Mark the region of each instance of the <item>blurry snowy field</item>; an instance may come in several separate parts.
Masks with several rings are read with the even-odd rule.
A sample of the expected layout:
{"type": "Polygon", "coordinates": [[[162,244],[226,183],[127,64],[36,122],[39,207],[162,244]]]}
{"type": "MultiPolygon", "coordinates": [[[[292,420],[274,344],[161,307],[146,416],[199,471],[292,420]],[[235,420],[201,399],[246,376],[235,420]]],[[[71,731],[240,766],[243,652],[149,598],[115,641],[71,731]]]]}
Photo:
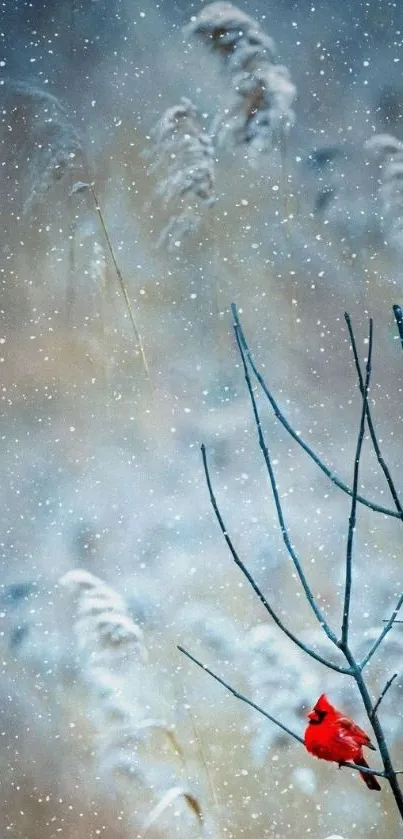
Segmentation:
{"type": "MultiPolygon", "coordinates": [[[[75,0],[3,7],[0,64],[1,131],[0,336],[2,475],[0,504],[2,661],[1,836],[53,839],[216,836],[285,839],[400,835],[389,791],[372,796],[354,774],[317,761],[189,664],[175,649],[180,642],[258,703],[302,733],[307,711],[323,690],[364,725],[359,698],[348,681],[305,658],[272,624],[234,565],[210,507],[199,446],[204,441],[223,517],[241,556],[292,627],[308,644],[324,648],[283,546],[232,329],[230,304],[235,301],[258,366],[292,425],[346,483],[351,484],[361,402],[343,312],[351,315],[361,358],[365,358],[368,314],[376,321],[371,403],[383,453],[399,488],[402,454],[402,354],[391,305],[402,303],[403,194],[399,189],[403,111],[402,52],[403,8],[384,2],[243,2],[240,7],[271,36],[297,90],[294,122],[283,149],[261,154],[252,166],[245,147],[224,144],[215,151],[215,201],[202,208],[197,229],[156,247],[171,216],[157,192],[160,172],[149,167],[153,128],[166,110],[185,97],[195,103],[205,129],[226,106],[229,85],[218,57],[182,29],[201,8],[189,2],[140,3],[135,0],[75,0]],[[105,685],[95,653],[85,645],[75,618],[80,605],[59,579],[82,568],[115,591],[133,647],[105,685]],[[148,375],[97,208],[97,199],[149,366],[148,375]],[[392,160],[377,157],[368,141],[385,133],[396,139],[392,160]],[[161,811],[157,807],[168,791],[179,790],[161,811]]],[[[288,525],[316,595],[335,628],[340,626],[349,503],[286,434],[259,393],[259,404],[288,525]]],[[[353,646],[364,653],[394,606],[402,581],[401,521],[358,507],[353,588],[353,646]]],[[[397,626],[371,665],[369,681],[375,697],[391,673],[402,670],[403,628],[397,626]]],[[[368,440],[365,445],[359,491],[384,506],[394,506],[368,440]]],[[[382,720],[396,756],[402,751],[401,674],[383,703],[382,720]]]]}

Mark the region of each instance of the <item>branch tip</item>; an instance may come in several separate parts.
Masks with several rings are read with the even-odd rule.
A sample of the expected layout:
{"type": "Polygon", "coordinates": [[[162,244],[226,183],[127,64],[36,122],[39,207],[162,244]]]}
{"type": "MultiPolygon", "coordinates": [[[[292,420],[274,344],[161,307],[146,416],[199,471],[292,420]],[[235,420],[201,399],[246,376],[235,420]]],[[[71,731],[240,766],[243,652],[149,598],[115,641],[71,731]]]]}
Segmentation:
{"type": "Polygon", "coordinates": [[[400,305],[395,304],[392,308],[393,308],[393,314],[394,314],[398,331],[402,348],[403,348],[403,313],[402,309],[400,305]]]}
{"type": "Polygon", "coordinates": [[[374,706],[372,711],[371,718],[373,719],[376,714],[381,703],[384,697],[398,675],[397,671],[392,676],[386,683],[377,701],[374,706]]]}
{"type": "MultiPolygon", "coordinates": [[[[270,404],[276,418],[291,437],[299,445],[331,482],[345,493],[351,497],[352,495],[352,489],[346,484],[326,465],[306,442],[292,427],[281,410],[274,397],[258,369],[248,345],[239,317],[236,306],[233,302],[231,308],[234,319],[236,329],[249,364],[254,375],[270,404]]],[[[391,517],[402,518],[401,514],[397,511],[383,506],[369,500],[357,492],[357,501],[371,510],[391,517]]]]}

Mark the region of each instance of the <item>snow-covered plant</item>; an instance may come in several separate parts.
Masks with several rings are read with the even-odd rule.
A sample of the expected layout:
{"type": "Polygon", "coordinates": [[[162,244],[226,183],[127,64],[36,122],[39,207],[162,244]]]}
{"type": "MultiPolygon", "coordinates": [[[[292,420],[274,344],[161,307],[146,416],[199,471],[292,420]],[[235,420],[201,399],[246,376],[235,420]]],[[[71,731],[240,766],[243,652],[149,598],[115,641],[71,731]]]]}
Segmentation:
{"type": "Polygon", "coordinates": [[[274,42],[263,30],[258,22],[230,3],[224,2],[215,2],[205,6],[186,28],[187,35],[199,37],[221,56],[226,66],[230,83],[229,99],[224,114],[217,117],[216,128],[218,142],[223,145],[233,144],[246,147],[247,158],[252,165],[258,162],[261,154],[271,152],[293,125],[295,117],[292,107],[297,92],[287,68],[277,63],[274,42]]]}
{"type": "Polygon", "coordinates": [[[376,161],[379,167],[378,196],[380,224],[386,242],[400,252],[403,248],[403,143],[393,136],[386,134],[378,134],[367,141],[366,148],[370,154],[376,161]]]}
{"type": "Polygon", "coordinates": [[[10,163],[14,176],[9,179],[10,189],[19,189],[24,213],[28,215],[38,202],[42,202],[53,185],[65,179],[68,173],[77,178],[82,177],[86,167],[85,158],[80,137],[65,109],[57,98],[48,92],[27,83],[6,82],[4,93],[5,100],[2,112],[2,121],[13,135],[13,159],[10,163]]]}
{"type": "Polygon", "coordinates": [[[172,245],[185,234],[196,229],[201,220],[203,208],[211,205],[215,201],[214,188],[215,183],[214,172],[214,147],[210,135],[203,129],[197,110],[190,100],[182,98],[180,104],[167,109],[154,128],[151,172],[163,170],[164,174],[157,187],[157,194],[162,198],[164,205],[173,209],[173,214],[170,221],[160,235],[160,243],[166,240],[172,245]]]}
{"type": "Polygon", "coordinates": [[[158,692],[158,686],[152,683],[143,632],[130,616],[124,599],[103,581],[85,570],[78,569],[68,572],[59,581],[75,595],[76,605],[75,630],[82,674],[90,696],[91,715],[96,725],[99,744],[98,761],[101,774],[109,780],[127,777],[135,786],[147,811],[143,825],[144,835],[167,810],[173,819],[179,806],[184,832],[176,835],[192,835],[192,828],[199,836],[205,819],[198,799],[178,777],[173,764],[178,757],[182,759],[182,751],[172,727],[165,721],[153,716],[150,701],[158,692]],[[158,759],[153,754],[151,737],[156,734],[163,738],[158,759]],[[161,758],[165,753],[162,743],[168,746],[168,767],[161,765],[161,758]],[[176,810],[170,809],[175,802],[176,810]]]}
{"type": "Polygon", "coordinates": [[[147,658],[142,630],[132,620],[128,614],[125,602],[121,596],[97,577],[83,570],[75,570],[67,573],[61,580],[61,584],[69,588],[76,597],[77,609],[74,627],[78,649],[82,654],[82,669],[85,680],[96,701],[92,707],[100,732],[106,735],[106,742],[101,743],[101,765],[107,763],[108,768],[133,774],[138,772],[135,743],[138,738],[139,723],[144,715],[141,705],[135,702],[132,690],[128,694],[127,683],[129,671],[137,682],[147,658]]]}

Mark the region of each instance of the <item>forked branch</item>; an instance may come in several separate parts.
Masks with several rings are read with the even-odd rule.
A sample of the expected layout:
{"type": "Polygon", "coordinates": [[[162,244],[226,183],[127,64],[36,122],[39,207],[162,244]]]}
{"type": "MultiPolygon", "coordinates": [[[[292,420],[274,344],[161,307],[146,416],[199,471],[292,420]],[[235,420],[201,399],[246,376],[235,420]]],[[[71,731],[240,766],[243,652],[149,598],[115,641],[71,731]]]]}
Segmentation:
{"type": "Polygon", "coordinates": [[[379,647],[390,630],[396,621],[396,618],[403,604],[403,592],[399,597],[397,604],[394,611],[382,630],[378,637],[362,661],[360,665],[360,669],[363,670],[373,656],[376,651],[379,647]]]}
{"type": "MultiPolygon", "coordinates": [[[[292,730],[279,720],[271,715],[258,705],[241,693],[222,678],[192,655],[192,654],[180,645],[176,648],[196,665],[204,671],[227,690],[235,697],[254,709],[286,733],[295,740],[304,746],[304,741],[302,737],[292,730]]],[[[362,771],[380,777],[387,778],[385,772],[373,769],[370,767],[365,768],[348,762],[342,762],[338,765],[352,769],[355,771],[362,771]]]]}
{"type": "MultiPolygon", "coordinates": [[[[239,556],[230,537],[219,509],[211,481],[207,458],[206,449],[203,443],[201,447],[204,469],[211,503],[220,527],[235,563],[242,572],[264,607],[276,624],[284,633],[288,637],[301,649],[310,656],[327,667],[338,672],[348,675],[350,674],[350,669],[334,663],[324,658],[314,650],[298,639],[298,637],[287,628],[277,613],[270,604],[266,597],[261,590],[256,581],[239,556]]],[[[309,596],[314,599],[311,591],[309,596]]]]}
{"type": "Polygon", "coordinates": [[[279,495],[273,466],[263,432],[259,414],[240,337],[238,325],[235,324],[234,329],[239,351],[241,356],[246,383],[252,406],[260,446],[268,472],[273,497],[280,527],[284,543],[288,553],[292,560],[310,606],[323,629],[330,640],[337,645],[337,637],[330,627],[323,613],[316,602],[304,572],[300,561],[291,541],[286,524],[279,495]]]}
{"type": "MultiPolygon", "coordinates": [[[[348,487],[333,476],[284,418],[256,368],[245,339],[236,309],[233,304],[234,327],[260,447],[265,461],[284,544],[291,558],[311,608],[327,636],[344,656],[347,666],[343,667],[324,658],[298,638],[283,622],[258,585],[253,576],[240,558],[225,525],[212,486],[205,446],[201,447],[206,480],[212,506],[218,522],[234,561],[279,629],[306,654],[332,670],[354,678],[376,738],[385,771],[379,771],[346,763],[342,764],[358,771],[367,771],[388,781],[400,814],[403,821],[403,795],[396,776],[402,773],[394,769],[378,712],[382,700],[396,677],[395,673],[388,681],[374,705],[362,673],[392,627],[403,604],[403,592],[399,598],[394,611],[363,660],[359,663],[349,647],[349,635],[351,604],[354,537],[358,502],[375,511],[401,518],[398,496],[388,468],[381,454],[368,402],[373,344],[373,324],[371,319],[369,326],[368,354],[363,378],[354,335],[349,316],[346,316],[362,400],[359,429],[355,453],[352,488],[348,487]],[[267,396],[276,416],[290,434],[337,486],[351,496],[351,504],[347,537],[345,586],[341,637],[339,641],[319,607],[306,577],[300,560],[291,541],[283,512],[272,462],[263,431],[259,412],[249,372],[249,366],[267,396]],[[371,440],[397,508],[396,513],[369,501],[358,494],[359,474],[366,422],[369,428],[371,440]]],[[[179,647],[180,651],[236,697],[252,707],[299,742],[303,743],[302,737],[239,692],[183,648],[179,647]]]]}
{"type": "Polygon", "coordinates": [[[378,699],[375,704],[373,709],[372,716],[376,714],[383,699],[398,675],[398,673],[394,673],[388,680],[385,685],[378,699]]]}
{"type": "MultiPolygon", "coordinates": [[[[353,489],[343,482],[321,459],[299,434],[295,430],[290,424],[283,413],[257,367],[245,337],[244,333],[235,304],[232,304],[232,313],[245,354],[255,377],[259,383],[269,402],[276,417],[287,432],[306,453],[333,484],[351,497],[353,489]]],[[[400,513],[395,510],[383,506],[369,500],[357,492],[357,501],[375,512],[397,518],[401,518],[400,513]]]]}
{"type": "MultiPolygon", "coordinates": [[[[398,513],[403,519],[403,509],[395,485],[388,467],[383,457],[374,427],[370,406],[367,397],[366,402],[366,417],[369,431],[376,456],[379,464],[384,474],[390,491],[398,513]]],[[[364,397],[364,382],[361,370],[354,333],[349,315],[345,312],[345,318],[348,330],[361,393],[364,397]]]]}

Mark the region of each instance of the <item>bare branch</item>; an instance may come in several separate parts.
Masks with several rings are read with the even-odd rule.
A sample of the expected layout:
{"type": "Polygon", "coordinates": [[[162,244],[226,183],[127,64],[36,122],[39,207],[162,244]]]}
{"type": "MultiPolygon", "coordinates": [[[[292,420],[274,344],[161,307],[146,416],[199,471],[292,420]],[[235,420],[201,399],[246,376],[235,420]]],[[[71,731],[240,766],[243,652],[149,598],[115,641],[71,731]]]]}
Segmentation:
{"type": "Polygon", "coordinates": [[[354,535],[356,523],[357,493],[358,488],[359,468],[364,438],[366,416],[367,412],[368,391],[370,382],[373,338],[373,322],[370,318],[369,327],[369,342],[365,381],[363,388],[363,399],[359,431],[355,455],[353,481],[353,489],[351,507],[348,530],[346,556],[346,570],[344,603],[342,625],[341,642],[342,648],[347,647],[348,641],[349,621],[349,617],[351,597],[352,575],[352,555],[354,535]]]}
{"type": "Polygon", "coordinates": [[[375,642],[359,666],[362,671],[373,656],[376,651],[392,627],[395,622],[397,615],[401,608],[403,603],[403,592],[399,598],[395,609],[393,613],[389,619],[386,623],[385,626],[375,642]]]}
{"type": "MultiPolygon", "coordinates": [[[[235,562],[278,627],[304,652],[331,669],[352,676],[360,693],[368,718],[372,726],[380,752],[384,772],[346,762],[341,764],[360,772],[367,772],[387,779],[400,814],[403,819],[403,794],[400,788],[397,775],[403,773],[394,769],[387,742],[377,712],[383,698],[396,677],[392,677],[385,686],[377,702],[373,703],[362,672],[392,627],[403,603],[403,592],[399,598],[395,609],[361,664],[355,659],[348,642],[352,581],[353,547],[356,523],[357,503],[360,501],[371,509],[402,519],[400,514],[372,504],[358,495],[359,472],[365,432],[365,424],[368,417],[371,424],[371,415],[368,405],[368,396],[371,373],[373,338],[373,321],[369,321],[369,343],[364,382],[362,376],[353,331],[347,314],[346,319],[349,329],[362,399],[360,422],[355,454],[352,489],[336,480],[307,445],[303,443],[302,447],[331,479],[352,497],[347,537],[346,560],[346,576],[341,639],[334,642],[342,652],[349,667],[341,667],[321,657],[312,649],[306,646],[287,628],[268,602],[250,573],[239,557],[228,534],[213,492],[204,445],[202,451],[206,479],[211,503],[220,527],[235,562]]],[[[269,452],[265,440],[249,371],[249,364],[267,396],[276,416],[293,438],[301,444],[299,436],[283,417],[255,366],[243,335],[234,303],[232,309],[235,322],[235,333],[242,361],[248,392],[250,397],[260,445],[268,472],[284,542],[296,569],[308,600],[316,616],[330,639],[335,637],[320,612],[293,547],[285,523],[269,452]]],[[[238,698],[257,710],[301,743],[300,737],[232,687],[181,647],[180,651],[238,698]]],[[[375,450],[379,455],[379,445],[374,430],[371,435],[375,450]]]]}
{"type": "Polygon", "coordinates": [[[352,769],[361,773],[374,775],[378,777],[387,778],[387,774],[383,771],[379,770],[375,770],[370,767],[364,767],[356,765],[346,761],[347,762],[340,762],[339,766],[348,768],[352,769]]]}
{"type": "Polygon", "coordinates": [[[307,654],[327,667],[343,674],[350,675],[351,673],[350,668],[345,668],[327,660],[321,656],[302,642],[285,626],[264,595],[253,577],[240,558],[235,548],[229,535],[218,507],[214,492],[212,487],[207,460],[206,449],[203,443],[201,447],[204,469],[211,502],[213,508],[219,525],[232,555],[235,563],[240,569],[248,581],[257,596],[278,627],[301,649],[307,654]]]}
{"type": "Polygon", "coordinates": [[[403,313],[402,308],[398,305],[393,305],[393,311],[395,318],[398,330],[402,348],[403,348],[403,313]]]}
{"type": "Polygon", "coordinates": [[[302,738],[278,720],[262,709],[262,708],[235,689],[198,660],[184,648],[178,644],[178,650],[190,659],[194,663],[202,669],[237,698],[252,707],[300,743],[303,744],[304,742],[302,738]]]}
{"type": "Polygon", "coordinates": [[[260,418],[241,341],[237,324],[235,323],[234,329],[237,342],[242,361],[246,383],[250,398],[258,434],[259,443],[266,465],[281,531],[284,543],[293,563],[305,593],[307,600],[315,615],[326,634],[333,643],[337,646],[337,637],[328,624],[324,615],[315,600],[311,589],[306,578],[297,554],[292,545],[288,532],[284,517],[277,487],[276,480],[270,456],[265,440],[261,425],[260,418]]]}
{"type": "Polygon", "coordinates": [[[397,677],[399,673],[394,673],[386,683],[378,699],[373,708],[372,717],[376,714],[383,699],[393,682],[397,677]]]}
{"type": "MultiPolygon", "coordinates": [[[[391,475],[388,467],[382,455],[372,419],[370,406],[367,400],[366,417],[369,431],[377,459],[380,466],[383,471],[397,510],[403,519],[403,508],[401,504],[391,475]]],[[[349,313],[345,313],[345,318],[349,334],[354,360],[359,382],[360,392],[364,397],[364,383],[357,351],[356,343],[349,313]]]]}
{"type": "MultiPolygon", "coordinates": [[[[290,729],[277,719],[264,710],[258,705],[246,697],[202,663],[183,647],[178,644],[177,649],[216,681],[228,690],[234,697],[239,699],[243,702],[256,710],[265,717],[304,746],[304,740],[295,732],[290,729]]],[[[379,777],[387,777],[385,772],[374,770],[369,767],[364,767],[355,765],[348,762],[340,762],[340,766],[346,767],[357,771],[376,775],[379,777]]]]}
{"type": "MultiPolygon", "coordinates": [[[[253,372],[268,400],[276,417],[287,432],[298,444],[329,479],[333,484],[351,497],[352,495],[352,489],[333,473],[303,439],[292,427],[282,412],[260,373],[257,368],[246,340],[235,304],[231,305],[233,317],[238,328],[240,339],[247,358],[253,372]]],[[[402,518],[396,510],[390,509],[369,500],[357,493],[357,501],[375,512],[393,517],[402,518]]]]}
{"type": "Polygon", "coordinates": [[[353,676],[362,699],[369,720],[372,726],[380,752],[385,772],[388,781],[401,817],[403,820],[403,795],[398,782],[382,726],[377,714],[375,713],[371,698],[359,664],[355,660],[353,655],[347,645],[343,652],[353,672],[353,676]]]}

